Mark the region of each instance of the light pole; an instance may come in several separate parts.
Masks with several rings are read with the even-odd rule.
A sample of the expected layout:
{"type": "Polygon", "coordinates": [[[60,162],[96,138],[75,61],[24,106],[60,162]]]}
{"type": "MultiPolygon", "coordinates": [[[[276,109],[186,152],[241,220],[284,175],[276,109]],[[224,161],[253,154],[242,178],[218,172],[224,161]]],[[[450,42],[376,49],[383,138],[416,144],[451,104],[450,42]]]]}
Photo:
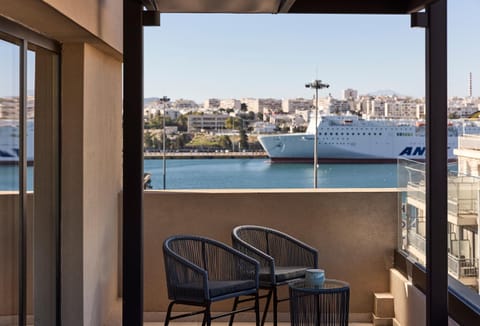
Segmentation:
{"type": "Polygon", "coordinates": [[[166,109],[167,103],[171,100],[167,96],[163,96],[160,100],[163,104],[163,139],[162,143],[163,151],[163,190],[167,189],[166,188],[166,132],[165,127],[166,113],[166,109]]]}
{"type": "Polygon", "coordinates": [[[315,80],[310,83],[305,84],[306,89],[307,88],[314,88],[316,93],[315,118],[315,125],[314,146],[314,167],[313,165],[314,171],[314,188],[317,188],[317,168],[318,156],[317,152],[318,146],[318,90],[324,88],[328,88],[329,86],[328,84],[324,84],[321,80],[315,80]]]}

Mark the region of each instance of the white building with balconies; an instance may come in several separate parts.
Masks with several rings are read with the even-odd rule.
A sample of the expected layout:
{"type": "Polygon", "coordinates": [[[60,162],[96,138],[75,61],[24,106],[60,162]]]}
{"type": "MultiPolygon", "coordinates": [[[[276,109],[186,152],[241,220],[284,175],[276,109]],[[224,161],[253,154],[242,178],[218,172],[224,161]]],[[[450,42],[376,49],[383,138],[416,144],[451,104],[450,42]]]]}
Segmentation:
{"type": "Polygon", "coordinates": [[[283,99],[282,102],[282,111],[286,113],[292,113],[298,110],[306,110],[311,109],[313,103],[312,99],[297,98],[295,99],[283,99]]]}

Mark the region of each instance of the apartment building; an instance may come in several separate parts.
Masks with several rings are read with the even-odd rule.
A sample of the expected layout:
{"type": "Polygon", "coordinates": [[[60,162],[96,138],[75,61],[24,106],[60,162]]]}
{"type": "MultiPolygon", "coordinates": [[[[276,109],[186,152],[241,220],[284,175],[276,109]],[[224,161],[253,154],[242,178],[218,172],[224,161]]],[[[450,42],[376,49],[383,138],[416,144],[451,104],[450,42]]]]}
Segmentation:
{"type": "Polygon", "coordinates": [[[204,101],[203,108],[206,109],[216,109],[220,108],[221,100],[217,98],[209,98],[204,101]]]}
{"type": "Polygon", "coordinates": [[[480,110],[480,100],[477,98],[465,98],[453,97],[448,100],[448,113],[450,117],[455,118],[463,118],[468,117],[480,110]]]}
{"type": "Polygon", "coordinates": [[[219,104],[219,108],[228,109],[232,109],[236,111],[240,110],[241,106],[241,104],[240,100],[234,99],[221,99],[219,104]]]}
{"type": "Polygon", "coordinates": [[[306,110],[311,109],[311,108],[313,104],[313,100],[311,99],[297,98],[295,99],[282,99],[282,111],[286,113],[292,113],[296,111],[297,110],[306,110]]]}
{"type": "Polygon", "coordinates": [[[357,100],[358,96],[358,92],[357,90],[348,88],[348,89],[343,90],[342,95],[343,95],[342,98],[344,100],[357,100]]]}
{"type": "Polygon", "coordinates": [[[191,114],[187,116],[188,118],[188,132],[202,131],[215,130],[220,130],[225,129],[225,123],[229,116],[225,114],[191,114]]]}
{"type": "Polygon", "coordinates": [[[425,119],[425,105],[422,103],[418,103],[414,101],[392,100],[394,101],[386,101],[384,104],[384,117],[388,118],[397,119],[425,119]]]}
{"type": "Polygon", "coordinates": [[[253,111],[254,113],[277,112],[282,111],[282,100],[270,98],[262,98],[264,99],[256,98],[242,98],[241,102],[246,104],[248,111],[253,111]]]}
{"type": "MultiPolygon", "coordinates": [[[[479,289],[479,273],[478,220],[479,213],[478,196],[480,188],[480,178],[470,175],[450,173],[448,177],[448,225],[446,231],[448,235],[447,247],[448,269],[448,274],[478,293],[479,289]]],[[[407,190],[405,194],[404,201],[402,224],[403,228],[403,248],[422,265],[426,265],[426,240],[427,236],[426,223],[427,225],[425,190],[425,167],[423,163],[406,161],[400,164],[400,170],[405,170],[405,186],[407,190]]],[[[459,161],[459,166],[464,165],[464,160],[471,160],[471,153],[469,158],[458,154],[465,153],[465,150],[456,151],[459,161]]],[[[478,144],[480,146],[480,138],[477,136],[478,144]]],[[[478,159],[476,163],[480,163],[478,159]]]]}

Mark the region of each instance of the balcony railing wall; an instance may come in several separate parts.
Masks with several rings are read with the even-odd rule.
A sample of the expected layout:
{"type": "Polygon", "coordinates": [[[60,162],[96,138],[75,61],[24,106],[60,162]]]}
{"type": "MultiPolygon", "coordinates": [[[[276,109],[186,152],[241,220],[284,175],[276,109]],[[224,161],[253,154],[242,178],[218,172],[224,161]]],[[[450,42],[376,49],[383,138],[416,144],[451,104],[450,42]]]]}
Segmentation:
{"type": "MultiPolygon", "coordinates": [[[[326,190],[242,191],[181,191],[175,192],[145,191],[144,237],[144,285],[145,311],[162,319],[168,303],[165,284],[162,250],[163,239],[172,234],[198,234],[208,236],[230,244],[230,234],[234,226],[242,224],[256,224],[269,226],[285,231],[319,249],[319,266],[325,270],[327,277],[345,280],[351,284],[351,313],[359,315],[359,319],[369,319],[373,308],[373,292],[389,292],[389,270],[393,265],[393,255],[397,239],[398,193],[394,190],[343,189],[331,191],[326,190]]],[[[16,258],[11,255],[17,243],[15,217],[16,207],[11,206],[13,194],[1,194],[0,199],[0,212],[1,224],[0,251],[2,259],[0,271],[0,284],[13,285],[2,289],[0,316],[15,314],[16,297],[14,292],[16,281],[16,258]]],[[[282,303],[280,311],[287,312],[288,306],[282,303]]],[[[232,308],[219,305],[218,310],[232,308]]],[[[33,275],[30,269],[29,280],[30,285],[33,275]]],[[[29,222],[33,215],[29,212],[29,222]]]]}
{"type": "MultiPolygon", "coordinates": [[[[173,234],[195,234],[207,236],[231,244],[230,236],[232,227],[243,224],[254,224],[270,226],[288,233],[319,249],[319,266],[325,270],[326,277],[339,279],[349,282],[351,286],[350,312],[354,314],[363,314],[367,319],[371,318],[374,292],[389,292],[389,269],[393,264],[393,253],[396,246],[396,240],[398,208],[398,193],[393,190],[342,189],[333,191],[288,190],[280,191],[190,191],[178,192],[146,191],[144,198],[145,211],[144,220],[144,285],[145,311],[153,314],[165,312],[168,304],[166,290],[162,251],[162,243],[165,238],[173,234]]],[[[280,311],[287,312],[288,305],[280,304],[280,311]]],[[[221,306],[218,310],[231,308],[221,306]]],[[[156,320],[161,320],[162,316],[157,316],[156,320]]]]}

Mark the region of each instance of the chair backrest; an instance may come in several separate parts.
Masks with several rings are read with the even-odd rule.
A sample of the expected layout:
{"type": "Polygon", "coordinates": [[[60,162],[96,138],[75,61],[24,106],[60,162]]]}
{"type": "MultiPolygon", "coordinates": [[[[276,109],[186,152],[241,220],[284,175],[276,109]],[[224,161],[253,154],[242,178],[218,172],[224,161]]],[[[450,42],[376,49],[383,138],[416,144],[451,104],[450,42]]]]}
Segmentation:
{"type": "Polygon", "coordinates": [[[265,254],[269,255],[270,251],[268,237],[268,229],[263,227],[252,226],[246,225],[248,226],[240,226],[234,229],[233,234],[240,239],[244,241],[265,253],[265,254]]]}
{"type": "Polygon", "coordinates": [[[232,232],[232,242],[234,247],[258,260],[262,266],[274,265],[283,266],[287,266],[293,264],[303,265],[306,261],[311,266],[317,266],[317,253],[315,249],[295,238],[285,233],[265,226],[249,225],[242,225],[234,228],[232,232]],[[257,251],[260,251],[264,254],[262,255],[257,251]]]}
{"type": "MultiPolygon", "coordinates": [[[[203,283],[207,292],[207,280],[255,279],[255,273],[258,273],[258,262],[227,245],[219,241],[201,236],[187,235],[176,235],[165,239],[163,247],[167,286],[170,298],[175,298],[178,284],[193,283],[203,283]]],[[[209,295],[205,293],[206,298],[209,295]]]]}

